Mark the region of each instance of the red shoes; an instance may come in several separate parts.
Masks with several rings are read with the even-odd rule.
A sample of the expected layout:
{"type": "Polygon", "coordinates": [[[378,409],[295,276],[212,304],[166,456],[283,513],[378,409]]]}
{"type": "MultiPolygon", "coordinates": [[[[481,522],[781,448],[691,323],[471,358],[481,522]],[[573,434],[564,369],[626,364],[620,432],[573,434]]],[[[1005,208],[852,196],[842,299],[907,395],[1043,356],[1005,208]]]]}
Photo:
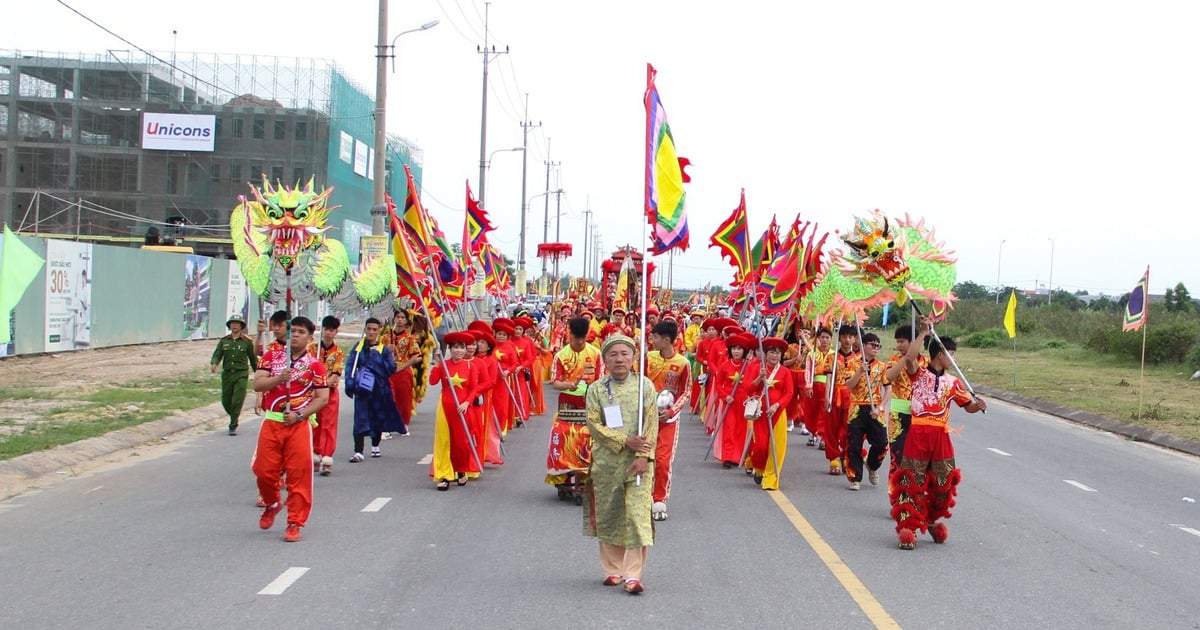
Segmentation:
{"type": "Polygon", "coordinates": [[[277,502],[271,506],[266,507],[260,519],[259,525],[261,529],[266,530],[272,527],[277,513],[283,508],[281,502],[277,502]]]}
{"type": "Polygon", "coordinates": [[[637,580],[627,580],[625,583],[624,588],[626,592],[632,595],[636,595],[641,593],[645,590],[642,584],[637,580]]]}
{"type": "Polygon", "coordinates": [[[603,580],[602,584],[606,586],[615,586],[621,584],[623,580],[622,576],[612,575],[607,577],[603,580]]]}
{"type": "Polygon", "coordinates": [[[296,542],[301,540],[300,525],[296,523],[288,523],[284,536],[284,542],[296,542]]]}

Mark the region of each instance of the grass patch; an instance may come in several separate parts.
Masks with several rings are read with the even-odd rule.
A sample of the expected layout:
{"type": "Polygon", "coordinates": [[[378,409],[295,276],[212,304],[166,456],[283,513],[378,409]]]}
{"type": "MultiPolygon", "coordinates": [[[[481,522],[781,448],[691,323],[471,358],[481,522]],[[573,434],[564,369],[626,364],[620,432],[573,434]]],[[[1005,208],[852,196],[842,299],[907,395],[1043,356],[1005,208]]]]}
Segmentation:
{"type": "Polygon", "coordinates": [[[151,380],[106,389],[83,396],[71,397],[70,392],[51,395],[35,393],[28,396],[10,396],[11,392],[0,392],[5,398],[22,399],[62,400],[63,404],[46,412],[39,420],[26,424],[23,430],[12,435],[0,437],[0,460],[7,459],[104,434],[115,430],[156,420],[180,411],[194,409],[220,400],[220,378],[204,368],[188,374],[167,379],[151,380]]]}
{"type": "Polygon", "coordinates": [[[32,389],[10,389],[0,388],[0,400],[47,400],[53,398],[53,394],[43,391],[32,389]]]}
{"type": "Polygon", "coordinates": [[[1146,365],[1141,415],[1138,419],[1139,381],[1139,363],[1098,353],[1070,344],[1048,344],[1042,341],[1018,345],[1016,356],[1016,385],[1013,384],[1014,363],[1012,347],[976,348],[960,347],[955,357],[971,382],[1070,407],[1103,415],[1181,437],[1200,441],[1200,381],[1188,381],[1189,374],[1179,364],[1146,365]]]}

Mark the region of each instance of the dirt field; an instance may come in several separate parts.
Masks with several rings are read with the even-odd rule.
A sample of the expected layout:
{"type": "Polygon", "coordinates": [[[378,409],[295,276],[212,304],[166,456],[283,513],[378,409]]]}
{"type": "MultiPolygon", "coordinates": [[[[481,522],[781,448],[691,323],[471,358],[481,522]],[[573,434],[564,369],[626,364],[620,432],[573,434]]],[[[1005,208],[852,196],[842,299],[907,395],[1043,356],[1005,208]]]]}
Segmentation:
{"type": "Polygon", "coordinates": [[[37,419],[49,409],[72,405],[75,396],[82,396],[115,386],[185,374],[206,367],[216,344],[215,340],[173,342],[160,344],[127,346],[42,355],[7,357],[0,361],[0,390],[4,398],[0,400],[0,418],[9,421],[9,430],[37,419]]]}

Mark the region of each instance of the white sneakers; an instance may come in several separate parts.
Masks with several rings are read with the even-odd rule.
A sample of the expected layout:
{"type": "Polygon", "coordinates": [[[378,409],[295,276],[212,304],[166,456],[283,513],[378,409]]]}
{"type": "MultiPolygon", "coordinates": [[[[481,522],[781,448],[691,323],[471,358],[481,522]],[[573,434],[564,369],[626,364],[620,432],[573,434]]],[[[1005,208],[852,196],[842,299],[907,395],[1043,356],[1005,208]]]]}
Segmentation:
{"type": "Polygon", "coordinates": [[[363,462],[365,458],[362,453],[355,452],[349,460],[350,463],[358,463],[363,462]]]}
{"type": "Polygon", "coordinates": [[[871,470],[873,471],[869,471],[869,480],[872,485],[878,485],[879,481],[879,475],[878,471],[871,470]]]}
{"type": "Polygon", "coordinates": [[[372,446],[371,451],[371,457],[373,458],[377,458],[381,457],[381,451],[379,447],[372,446]]]}
{"type": "Polygon", "coordinates": [[[854,481],[856,482],[850,482],[849,485],[849,490],[854,491],[859,491],[860,489],[860,482],[854,481]]]}
{"type": "Polygon", "coordinates": [[[654,502],[652,506],[652,519],[655,521],[663,521],[667,520],[666,506],[665,502],[654,502]]]}

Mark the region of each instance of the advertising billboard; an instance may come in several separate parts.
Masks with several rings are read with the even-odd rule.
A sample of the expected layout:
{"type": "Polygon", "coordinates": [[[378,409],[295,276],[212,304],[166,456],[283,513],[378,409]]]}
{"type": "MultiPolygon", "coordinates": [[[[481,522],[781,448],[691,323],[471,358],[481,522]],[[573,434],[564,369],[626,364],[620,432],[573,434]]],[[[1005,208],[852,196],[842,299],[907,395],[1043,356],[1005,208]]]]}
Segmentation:
{"type": "Polygon", "coordinates": [[[143,116],[142,129],[142,145],[143,149],[159,150],[214,152],[216,115],[169,114],[144,112],[143,116]]]}

